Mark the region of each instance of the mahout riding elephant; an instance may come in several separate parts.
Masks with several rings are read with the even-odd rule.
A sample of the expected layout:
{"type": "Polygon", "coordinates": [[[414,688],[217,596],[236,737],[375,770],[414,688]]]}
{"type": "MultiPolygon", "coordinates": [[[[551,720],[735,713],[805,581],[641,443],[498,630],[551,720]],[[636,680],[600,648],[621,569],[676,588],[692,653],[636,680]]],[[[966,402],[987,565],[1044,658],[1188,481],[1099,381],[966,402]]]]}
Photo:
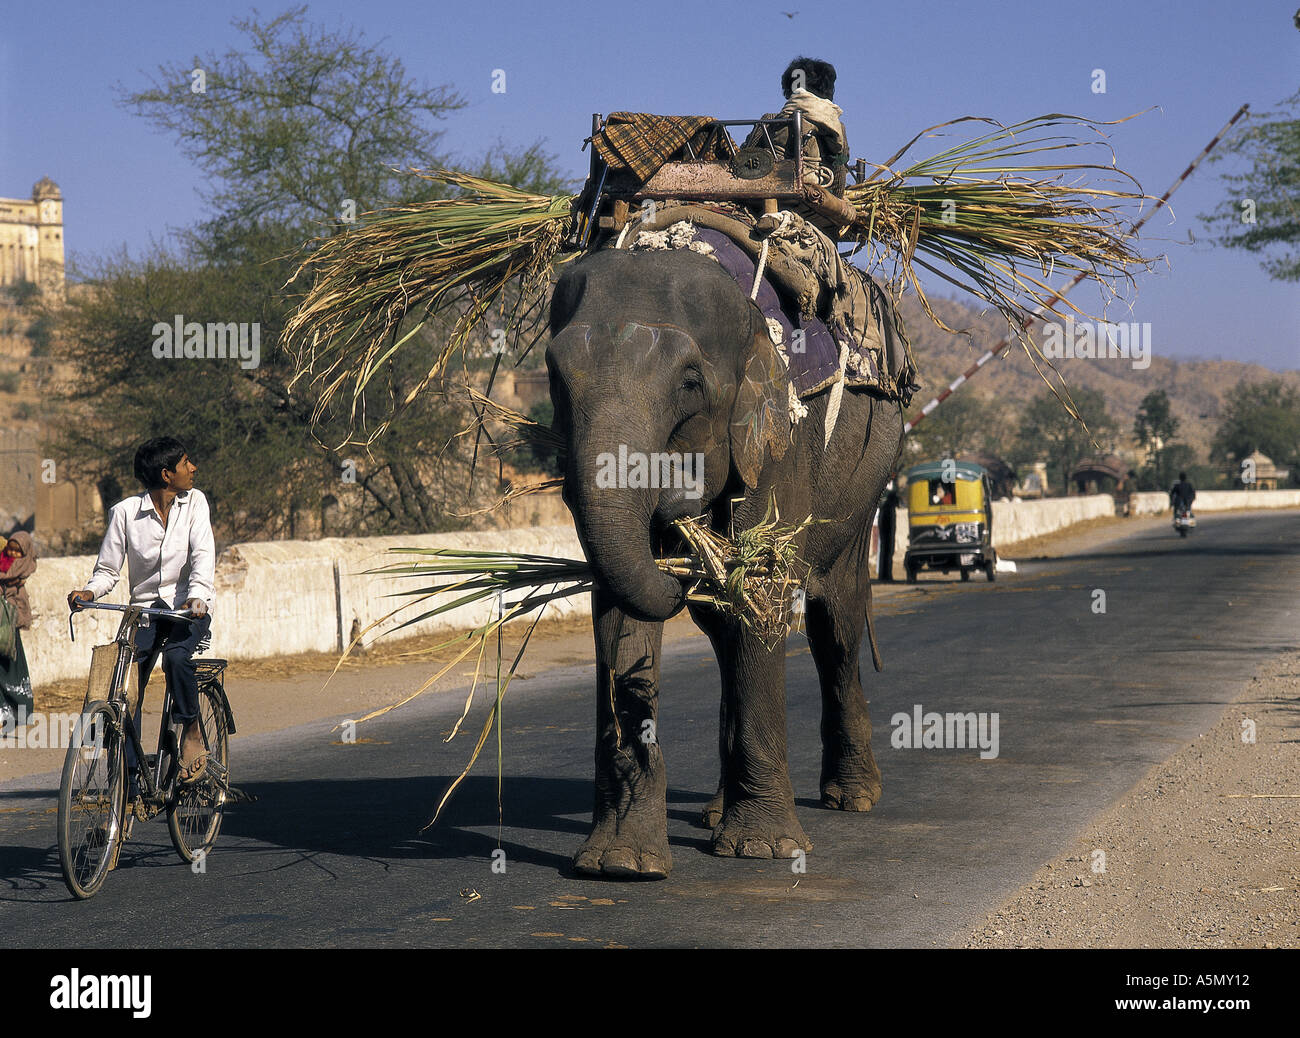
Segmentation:
{"type": "Polygon", "coordinates": [[[763,522],[774,505],[784,523],[814,517],[796,542],[810,570],[806,582],[806,629],[822,689],[821,805],[841,810],[868,811],[881,795],[881,777],[870,746],[872,728],[859,674],[859,649],[870,606],[868,547],[873,511],[899,455],[903,422],[901,404],[862,392],[844,391],[833,436],[823,445],[829,391],[807,399],[808,414],[792,425],[787,374],[760,311],[717,262],[692,252],[604,250],[575,261],[561,277],[552,296],[547,361],[556,428],[567,444],[564,495],[598,584],[592,600],[597,662],[595,792],[592,832],[573,857],[576,872],[621,877],[664,878],[672,868],[667,833],[665,764],[655,734],[663,621],[685,606],[711,641],[721,669],[720,783],[702,819],[712,830],[713,854],[744,857],[791,857],[812,847],[797,817],[787,762],[784,641],[771,647],[747,627],[709,606],[686,601],[683,583],[656,568],[655,553],[679,545],[670,524],[681,516],[710,514],[713,529],[739,531],[763,522]],[[628,457],[690,455],[703,459],[702,480],[680,487],[610,486],[608,464],[622,450],[628,457]]]}

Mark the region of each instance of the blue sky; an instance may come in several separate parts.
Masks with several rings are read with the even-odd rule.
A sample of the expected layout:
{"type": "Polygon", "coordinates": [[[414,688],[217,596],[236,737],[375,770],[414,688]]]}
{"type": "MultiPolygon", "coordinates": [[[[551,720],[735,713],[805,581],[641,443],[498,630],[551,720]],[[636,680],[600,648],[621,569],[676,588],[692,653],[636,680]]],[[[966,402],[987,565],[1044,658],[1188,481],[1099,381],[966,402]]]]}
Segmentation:
{"type": "MultiPolygon", "coordinates": [[[[587,157],[579,150],[593,111],[624,109],[746,118],[778,107],[780,70],[799,52],[831,60],[839,70],[838,94],[854,155],[881,162],[919,130],[959,115],[983,115],[1010,122],[1055,110],[1105,120],[1159,107],[1111,132],[1117,160],[1153,194],[1161,194],[1243,101],[1263,113],[1300,88],[1300,34],[1292,24],[1297,0],[1129,2],[867,3],[785,0],[732,3],[552,4],[485,1],[452,4],[373,0],[360,4],[331,1],[310,4],[310,18],[331,27],[354,26],[401,58],[411,73],[430,84],[452,84],[471,104],[445,122],[444,146],[468,158],[499,140],[516,147],[540,138],[577,177],[585,173],[587,157]],[[491,92],[493,69],[506,70],[506,93],[491,92]],[[1106,94],[1091,91],[1095,67],[1106,70],[1106,94]]],[[[128,246],[133,252],[202,216],[199,173],[180,156],[175,142],[113,104],[113,84],[137,88],[157,65],[240,44],[230,19],[251,13],[251,6],[213,2],[53,3],[10,5],[0,46],[0,196],[23,197],[43,174],[64,189],[68,248],[87,257],[128,246]]],[[[1213,248],[1198,217],[1223,196],[1216,175],[1233,163],[1205,164],[1173,200],[1174,219],[1162,212],[1144,231],[1144,251],[1169,253],[1169,266],[1142,278],[1132,314],[1111,311],[1111,319],[1151,321],[1155,355],[1252,360],[1277,369],[1300,368],[1300,286],[1270,282],[1250,255],[1213,248]]],[[[288,6],[263,3],[264,17],[288,6]]]]}

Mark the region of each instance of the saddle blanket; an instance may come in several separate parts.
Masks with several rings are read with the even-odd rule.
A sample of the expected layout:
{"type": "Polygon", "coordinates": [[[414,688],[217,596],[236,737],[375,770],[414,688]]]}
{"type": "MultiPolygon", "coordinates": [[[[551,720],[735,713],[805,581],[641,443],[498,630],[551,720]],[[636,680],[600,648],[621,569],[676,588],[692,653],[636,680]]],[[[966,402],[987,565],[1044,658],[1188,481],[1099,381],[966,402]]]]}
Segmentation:
{"type": "MultiPolygon", "coordinates": [[[[894,321],[886,328],[884,294],[874,281],[836,255],[832,255],[835,279],[826,280],[827,270],[818,271],[822,297],[835,301],[830,307],[816,305],[807,286],[814,270],[806,269],[802,300],[795,300],[788,289],[783,296],[773,278],[771,266],[766,267],[754,300],[766,320],[770,337],[786,365],[796,399],[803,400],[838,383],[843,365],[845,387],[874,391],[889,398],[909,400],[914,387],[915,367],[901,329],[894,321]],[[831,310],[827,320],[817,314],[831,310]]],[[[687,218],[658,231],[632,231],[631,250],[689,249],[716,260],[748,295],[752,293],[758,260],[725,231],[692,223],[687,218]]],[[[828,266],[824,256],[818,267],[828,266]]],[[[821,238],[810,226],[806,230],[821,238]]]]}

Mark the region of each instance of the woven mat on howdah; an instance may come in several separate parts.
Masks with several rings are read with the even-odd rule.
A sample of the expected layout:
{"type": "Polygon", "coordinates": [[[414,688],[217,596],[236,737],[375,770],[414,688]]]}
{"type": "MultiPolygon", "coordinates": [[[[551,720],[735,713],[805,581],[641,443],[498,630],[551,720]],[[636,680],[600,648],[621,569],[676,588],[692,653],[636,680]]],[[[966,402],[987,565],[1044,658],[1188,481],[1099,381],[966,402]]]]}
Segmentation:
{"type": "Polygon", "coordinates": [[[718,159],[735,153],[736,147],[724,128],[716,124],[715,118],[700,116],[665,116],[646,113],[616,112],[610,114],[603,127],[591,140],[600,157],[614,170],[626,168],[642,181],[648,180],[667,161],[684,156],[689,150],[697,159],[718,159]]]}

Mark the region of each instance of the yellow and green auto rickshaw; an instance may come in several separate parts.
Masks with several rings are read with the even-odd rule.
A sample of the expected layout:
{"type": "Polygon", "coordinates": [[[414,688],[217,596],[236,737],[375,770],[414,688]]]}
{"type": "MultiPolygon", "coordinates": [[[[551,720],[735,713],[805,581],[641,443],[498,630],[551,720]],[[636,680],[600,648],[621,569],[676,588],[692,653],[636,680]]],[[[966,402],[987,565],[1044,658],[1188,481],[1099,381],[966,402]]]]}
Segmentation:
{"type": "Polygon", "coordinates": [[[991,482],[987,470],[975,463],[949,460],[919,464],[905,473],[909,534],[904,563],[907,581],[914,584],[918,572],[924,568],[946,572],[959,569],[962,581],[969,580],[972,570],[983,569],[989,581],[995,580],[996,553],[992,545],[991,482]]]}

